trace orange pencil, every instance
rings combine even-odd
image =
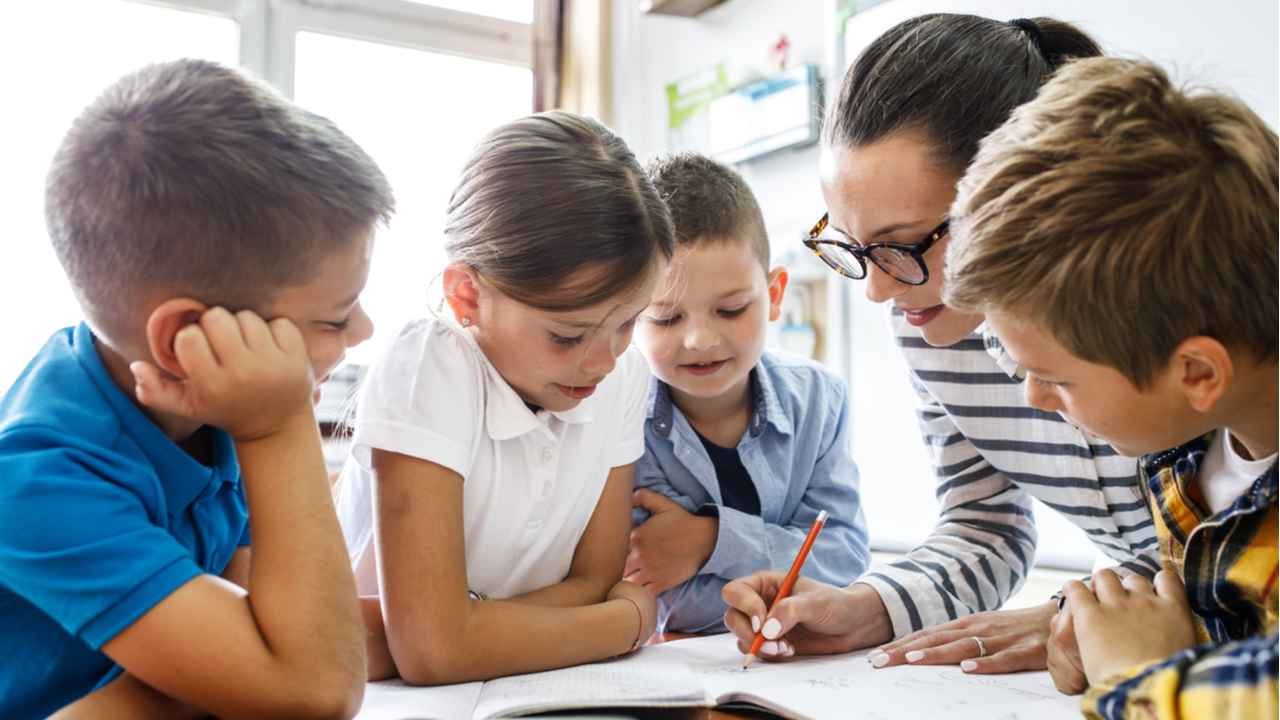
[[[797,556],[770,608],[770,612],[782,600],[787,597],[793,586],[816,538],[829,514],[824,510],[820,512]],[[743,667],[744,671],[756,658],[765,640],[763,633],[763,622],[760,629],[757,633],[746,657]]]

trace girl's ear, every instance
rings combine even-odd
[[[444,298],[451,310],[456,321],[464,327],[474,326],[478,318],[480,301],[483,286],[476,271],[464,263],[450,263],[443,272],[443,286]]]
[[[768,274],[769,290],[769,321],[776,321],[780,316],[782,303],[789,278],[785,266],[777,266]]]
[[[174,340],[177,333],[186,326],[199,322],[201,316],[208,309],[206,305],[190,298],[176,298],[164,302],[153,310],[148,318],[146,326],[146,336],[150,352],[157,365],[162,369],[182,379],[186,379],[186,375],[174,352]]]
[[[1206,413],[1212,410],[1217,401],[1225,395],[1234,377],[1234,367],[1230,352],[1218,340],[1205,336],[1194,336],[1182,342],[1173,353],[1173,370],[1181,388],[1192,408],[1201,413]]]

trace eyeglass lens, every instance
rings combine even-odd
[[[922,282],[925,278],[919,262],[909,253],[891,248],[880,247],[872,249],[869,254],[870,258],[882,269],[896,279],[913,284]]]
[[[924,281],[924,274],[915,258],[909,253],[886,247],[878,247],[872,249],[867,255],[880,269],[896,279],[909,284],[918,284]],[[865,267],[853,253],[839,246],[827,245],[821,255],[822,259],[839,271],[853,279],[863,279],[866,274]]]
[[[820,257],[839,272],[854,279],[862,279],[866,273],[865,267],[853,254],[838,246],[832,245],[823,245]]]

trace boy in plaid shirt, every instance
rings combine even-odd
[[[961,311],[983,311],[1011,357],[1027,370],[1027,403],[1065,417],[1142,461],[1143,494],[1156,522],[1165,569],[1151,584],[1137,575],[1121,580],[1108,569],[1095,574],[1092,587],[1069,581],[1050,642],[1049,667],[1061,690],[1085,693],[1082,708],[1090,718],[1271,717],[1277,714],[1277,398],[1280,394],[1277,329],[1278,144],[1276,134],[1238,101],[1212,93],[1189,94],[1174,88],[1161,70],[1147,63],[1099,58],[1073,62],[987,140],[962,182],[952,213],[946,301]]]

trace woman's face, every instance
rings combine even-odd
[[[955,186],[960,177],[939,169],[920,136],[904,132],[860,148],[823,147],[820,162],[821,187],[829,214],[829,230],[845,242],[855,245],[888,242],[910,245],[920,242],[945,219],[956,193]],[[945,278],[944,256],[949,237],[945,235],[924,254],[929,276],[925,285],[913,286],[894,279],[868,260],[865,287],[867,298],[876,303],[890,302],[905,313],[906,321],[919,328],[926,342],[936,346],[950,346],[973,332],[983,321],[982,315],[958,313],[942,304],[940,292]]]

